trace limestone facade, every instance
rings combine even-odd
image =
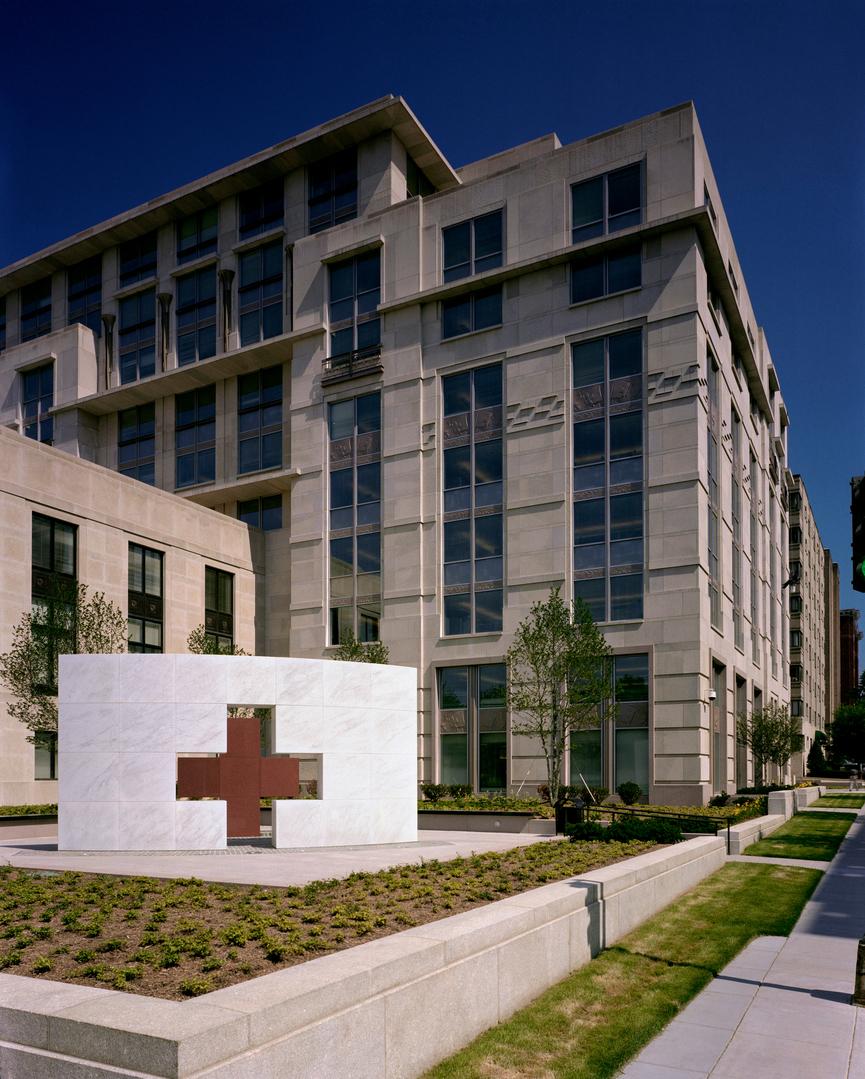
[[[832,592],[831,556],[822,543],[804,481],[798,473],[787,479],[790,516],[790,565],[789,604],[790,614],[791,714],[801,717],[801,728],[804,739],[803,751],[792,762],[794,775],[804,775],[808,752],[818,731],[825,732],[837,703],[832,677],[828,666],[833,644],[833,611],[837,619],[837,605]]]
[[[454,170],[401,98],[387,97],[79,234],[0,272],[0,295],[5,294],[6,348],[0,355],[0,422],[22,431],[34,410],[22,400],[25,373],[54,364],[54,446],[110,470],[130,467],[129,410],[152,407],[155,448],[141,473],[178,505],[198,502],[220,523],[259,498],[281,509],[281,527],[254,533],[266,566],[255,637],[258,654],[323,658],[347,625],[387,643],[393,663],[418,668],[418,776],[532,793],[545,774],[536,746],[510,733],[501,701],[502,661],[517,624],[554,584],[592,599],[617,661],[620,707],[576,745],[564,778],[585,774],[604,787],[635,778],[656,802],[702,802],[751,778],[749,762],[735,738],[735,713],[772,699],[789,703],[786,468],[788,419],[775,366],[752,306],[693,106],[682,105],[565,146],[554,134]],[[101,267],[100,336],[68,321],[70,268],[95,257]],[[203,432],[207,465],[202,483],[184,472],[190,429],[178,401],[194,391],[209,394],[215,426]],[[271,427],[248,374],[277,367],[278,385],[268,381]],[[142,347],[128,300],[147,292],[155,294],[153,319],[145,311]],[[205,300],[189,308],[185,277],[203,270]],[[43,280],[43,335],[21,342],[34,328],[34,288]],[[610,357],[629,333],[628,374],[620,379]],[[349,503],[332,472],[352,468]],[[248,446],[250,422],[266,460]],[[583,377],[600,354],[600,376]]]

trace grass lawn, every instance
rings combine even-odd
[[[0,867],[0,970],[175,999],[203,993],[312,958],[597,868],[655,848],[655,842],[571,842],[554,840],[442,862],[435,861],[289,888],[218,884],[189,878],[166,880]]]
[[[830,794],[820,797],[813,805],[814,807],[827,808],[834,808],[856,810],[865,805],[865,794],[854,794],[840,793],[838,794]]]
[[[749,856],[797,858],[828,861],[832,859],[851,824],[856,818],[854,814],[844,813],[823,814],[806,812],[796,814],[769,837],[758,841],[748,847],[744,853]]]
[[[507,1021],[480,1036],[474,1043],[427,1073],[427,1079],[609,1079],[668,1023],[692,997],[756,935],[787,935],[822,874],[817,870],[736,863],[726,866]]]

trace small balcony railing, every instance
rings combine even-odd
[[[328,358],[323,361],[322,383],[327,384],[362,376],[382,372],[383,368],[381,356],[382,350],[379,344]]]

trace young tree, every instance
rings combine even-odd
[[[836,711],[830,730],[830,735],[833,754],[842,759],[846,758],[857,763],[865,762],[865,702],[840,706]]]
[[[779,768],[779,779],[793,754],[802,748],[802,739],[798,718],[790,716],[787,706],[770,702],[761,709],[749,714],[743,713],[737,717],[737,736],[739,742],[751,748],[755,769],[755,785],[760,786],[764,780],[764,768],[769,763],[773,763]]]
[[[108,654],[126,651],[128,633],[127,620],[118,606],[105,598],[102,592],[90,594],[85,584],[56,582],[48,595],[41,597],[13,628],[11,649],[0,657],[0,680],[12,696],[7,708],[9,716],[20,721],[31,732],[27,739],[34,743],[37,733],[57,731],[57,686],[58,656],[62,654]]]
[[[579,600],[571,611],[556,586],[546,601],[535,603],[526,619],[519,625],[506,655],[507,673],[507,704],[512,716],[513,734],[527,735],[539,739],[545,757],[550,800],[555,805],[559,796],[563,758],[571,732],[598,725],[600,709],[612,700],[612,673],[611,650],[594,622],[588,608]]]
[[[785,771],[793,754],[803,749],[804,738],[800,730],[801,720],[797,717],[791,716],[786,705],[781,706],[775,705],[774,728],[774,736],[770,758],[771,762],[778,768],[778,781],[782,784]]]
[[[208,633],[204,625],[200,624],[187,636],[187,648],[190,653],[202,655],[232,655],[243,656],[247,655],[246,651],[233,643],[229,646],[223,643],[214,636]]]
[[[359,641],[351,630],[347,630],[343,635],[343,639],[332,656],[333,660],[385,664],[389,663],[389,648],[380,641],[365,643]]]
[[[824,752],[824,748],[827,742],[826,735],[821,731],[817,731],[807,757],[807,768],[809,776],[822,776],[826,773],[827,767],[827,763]]]

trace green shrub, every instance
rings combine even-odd
[[[659,818],[645,819],[634,817],[615,821],[607,826],[592,821],[575,824],[566,828],[566,833],[572,841],[595,841],[627,843],[637,841],[671,844],[682,840],[682,830],[675,822]]]
[[[647,841],[668,844],[679,842],[682,838],[682,831],[680,826],[673,821],[658,818],[644,819],[634,817],[615,821],[607,828],[609,840],[618,842]]]
[[[181,992],[186,996],[196,996],[208,993],[212,991],[214,987],[210,978],[198,976],[181,980],[179,987]]]
[[[420,788],[425,800],[435,804],[447,796],[450,790],[449,786],[442,784],[422,783]]]
[[[731,801],[731,797],[727,792],[722,792],[710,799],[708,805],[717,808],[726,806]]]
[[[566,827],[565,832],[568,837],[573,841],[604,841],[608,840],[608,828],[596,822],[589,821],[579,823]]]
[[[643,793],[639,784],[632,782],[624,782],[617,787],[616,791],[624,804],[629,805],[636,803]]]
[[[473,793],[473,789],[471,785],[465,784],[454,784],[446,786],[447,795],[452,798],[462,798],[471,797]]]
[[[58,810],[57,804],[23,804],[25,805],[0,806],[0,816],[45,815],[55,816]]]

